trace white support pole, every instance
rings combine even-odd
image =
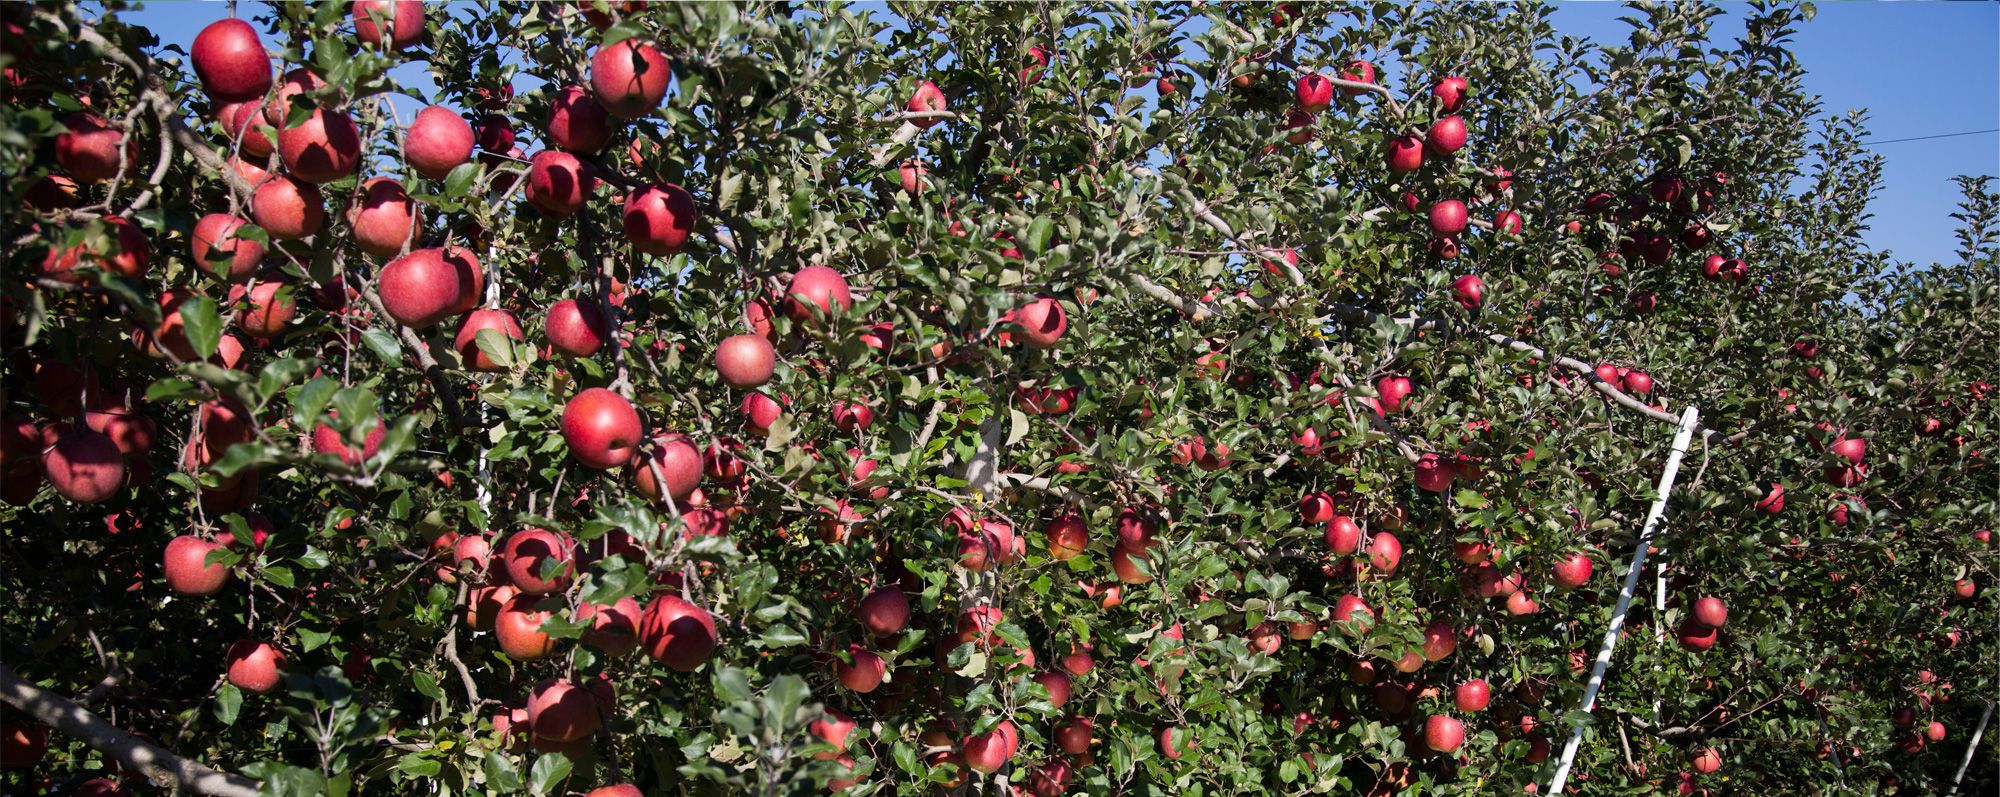
[[[1995,705],[1994,700],[1988,700],[1982,717],[1967,747],[1965,755],[1961,765],[1955,776],[1951,789],[1946,793],[1948,797],[1955,794],[1974,757],[1983,734],[1994,711]]]
[[[1656,494],[1639,538],[1610,622],[1578,710],[1587,714],[1592,711],[1644,567],[1649,545],[1663,516],[1675,479],[1697,423],[1698,409],[1690,405],[1682,414]],[[1549,783],[1549,795],[1561,794],[1585,732],[1585,725],[1576,724]]]

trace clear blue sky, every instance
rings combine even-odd
[[[2000,128],[2000,3],[1906,2],[1822,2],[1816,20],[1801,27],[1793,49],[1808,72],[1807,89],[1823,97],[1828,112],[1867,108],[1872,141]],[[1952,213],[1959,195],[1950,179],[1959,174],[2000,175],[2000,133],[1974,135],[1873,146],[1885,159],[1885,188],[1874,204],[1869,243],[1902,259],[1923,263],[1951,258],[1954,249]],[[202,26],[227,14],[223,2],[155,2],[125,17],[151,28],[166,43],[189,44]],[[1631,29],[1616,19],[1627,11],[1614,1],[1561,3],[1555,20],[1565,34],[1606,42],[1623,42]],[[1740,33],[1742,4],[1731,3],[1714,36],[1725,41]],[[427,91],[430,86],[418,70],[403,79]],[[255,6],[245,2],[243,12],[248,15]]]

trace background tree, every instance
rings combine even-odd
[[[838,5],[323,2],[254,9],[172,43],[92,6],[1,6],[11,103],[0,111],[7,213],[4,639],[0,755],[20,789],[147,790],[146,780],[207,793],[724,793],[997,791],[1499,793],[1546,781],[1683,406],[1703,420],[1661,539],[1662,610],[1647,577],[1577,767],[1575,792],[1930,793],[1946,789],[1995,686],[1991,540],[1999,200],[1987,179],[1966,179],[1960,260],[1920,267],[1893,262],[1861,242],[1880,163],[1857,146],[1863,119],[1818,115],[1785,44],[1811,7],[1751,4],[1740,41],[1709,40],[1716,8],[1636,5],[1624,44],[1559,37],[1545,8],[1468,4],[889,4],[886,13]],[[392,68],[423,62],[438,90],[422,95]],[[1991,735],[1964,788],[1994,784]],[[393,94],[428,106],[403,119]]]

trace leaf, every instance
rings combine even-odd
[[[1027,415],[1017,408],[1010,408],[1010,429],[1006,444],[1010,448],[1026,437],[1029,431]]]
[[[401,366],[404,361],[401,344],[394,333],[381,327],[370,327],[362,332],[362,340],[368,347],[384,364]]]
[[[1047,217],[1037,216],[1030,224],[1025,238],[1022,242],[1027,254],[1038,256],[1046,251],[1048,243],[1052,235],[1054,227],[1053,221]]]
[[[445,179],[443,189],[444,196],[454,199],[463,199],[484,167],[477,161],[469,161],[452,169]]]
[[[419,693],[433,700],[440,700],[444,698],[444,694],[437,678],[424,670],[412,669],[410,672],[412,683]]]
[[[217,352],[221,335],[222,324],[216,302],[208,297],[196,295],[181,303],[179,310],[189,342],[200,359],[207,359]]]
[[[519,791],[523,786],[519,772],[513,763],[504,755],[497,751],[487,753],[483,767],[487,786],[492,789],[504,793]]]
[[[243,698],[241,691],[233,684],[225,682],[217,691],[215,703],[215,713],[219,721],[226,726],[233,726],[239,714]]]
[[[479,330],[475,335],[475,342],[480,353],[497,366],[504,369],[512,369],[515,364],[514,342],[503,331],[488,328]]]
[[[531,769],[528,786],[529,792],[537,796],[549,794],[564,780],[568,778],[574,765],[565,755],[558,753],[540,755]]]

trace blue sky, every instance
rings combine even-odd
[[[1872,142],[2000,128],[2000,3],[1912,2],[1822,2],[1816,20],[1800,27],[1793,49],[1808,72],[1807,89],[1823,97],[1827,112],[1868,109]],[[1869,244],[1920,264],[1953,257],[1952,213],[1959,195],[1951,179],[1958,174],[2000,175],[2000,134],[1990,133],[1872,146],[1885,160],[1885,188],[1874,204]],[[124,17],[150,28],[166,43],[189,44],[202,26],[227,14],[222,2],[155,2]],[[1627,11],[1614,2],[1570,2],[1559,4],[1556,22],[1564,33],[1603,42],[1623,42],[1630,28],[1616,19]],[[1714,37],[1727,40],[1740,32],[1742,3],[1729,3]],[[419,70],[403,78],[426,90],[430,88]],[[405,115],[414,111],[414,103],[397,103]],[[249,15],[257,6],[245,2],[242,12]]]

